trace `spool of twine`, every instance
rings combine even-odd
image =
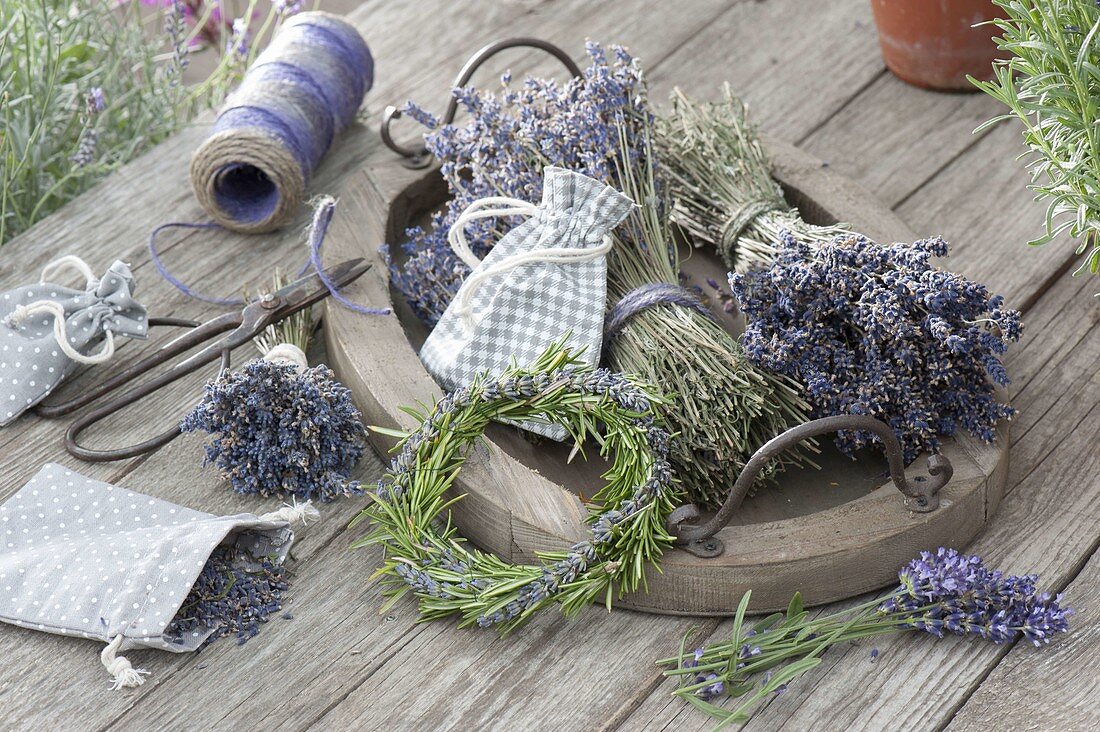
[[[210,135],[192,156],[190,177],[198,202],[217,223],[236,232],[255,233],[273,231],[292,220],[305,199],[310,178],[338,133],[352,122],[373,79],[373,59],[363,38],[354,27],[333,14],[307,11],[289,18],[268,47],[260,54],[217,117]]]

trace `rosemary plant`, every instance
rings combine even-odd
[[[663,170],[670,182],[673,205],[671,218],[697,246],[708,244],[715,247],[730,270],[745,272],[754,267],[771,265],[775,252],[774,245],[783,231],[792,232],[798,240],[809,242],[827,242],[848,229],[844,225],[818,226],[806,223],[785,201],[781,188],[772,177],[770,161],[746,115],[746,108],[726,84],[724,88],[724,99],[716,104],[693,101],[677,88],[672,94],[672,109],[667,117],[658,117],[657,138]]]
[[[672,396],[662,411],[669,426],[676,434],[669,458],[689,498],[702,506],[719,506],[752,454],[763,444],[790,427],[805,421],[808,407],[792,380],[757,367],[743,353],[740,343],[701,309],[667,302],[637,311],[605,346],[609,365],[615,370],[637,374]],[[670,206],[656,179],[648,125],[643,124],[642,156],[629,156],[625,125],[619,128],[624,150],[620,160],[632,160],[632,164],[617,165],[616,178],[624,194],[640,203],[620,229],[627,233],[619,238],[608,263],[608,299],[615,303],[631,292],[658,283],[678,284],[680,267],[679,256],[665,212]],[[783,459],[771,462],[765,478],[784,464]],[[797,453],[790,453],[784,461],[797,460]]]
[[[1094,274],[1100,271],[1100,83],[1100,9],[1094,0],[993,0],[1001,8],[1000,19],[993,21],[1003,32],[998,45],[1013,56],[994,65],[995,77],[989,81],[970,79],[975,86],[1007,106],[1009,111],[981,125],[976,132],[1008,118],[1023,122],[1026,151],[1022,156],[1028,163],[1035,198],[1046,201],[1045,233],[1028,243],[1042,246],[1064,232],[1081,241],[1076,253],[1086,255],[1078,271],[1087,270]]]
[[[544,607],[557,603],[569,615],[600,598],[610,608],[615,594],[644,587],[646,566],[657,562],[672,540],[663,525],[679,498],[666,457],[670,438],[655,414],[662,401],[653,388],[632,378],[586,365],[560,341],[552,345],[530,366],[513,365],[500,375],[479,377],[472,385],[445,396],[429,410],[406,410],[422,423],[409,433],[374,428],[399,438],[389,470],[372,495],[372,501],[351,524],[368,519],[372,529],[352,546],[381,545],[386,559],[375,576],[386,576],[393,596],[387,607],[411,590],[419,600],[420,613],[426,620],[458,615],[462,626],[513,628]],[[602,455],[612,455],[612,465],[604,475],[607,482],[588,505],[592,537],[564,551],[541,554],[543,564],[515,565],[470,547],[458,537],[446,513],[454,499],[445,495],[465,461],[465,451],[480,438],[489,423],[499,421],[535,420],[563,425],[580,447],[589,437],[599,442]]]

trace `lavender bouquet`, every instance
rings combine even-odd
[[[987,443],[994,439],[996,423],[1015,414],[1012,408],[998,401],[994,386],[1009,383],[999,356],[1021,335],[1020,313],[1003,307],[1003,297],[991,296],[985,286],[934,266],[930,259],[947,255],[947,244],[941,238],[882,246],[850,233],[825,244],[808,244],[787,231],[779,238],[777,258],[770,268],[730,276],[731,288],[749,323],[742,339],[748,356],[765,368],[797,378],[805,387],[814,417],[848,413],[870,415],[888,423],[896,432],[909,462],[922,451],[938,449],[941,437],[955,435],[961,428]],[[840,433],[836,444],[848,454],[875,439],[868,433]]]
[[[942,548],[935,552],[923,552],[899,572],[899,586],[889,594],[841,612],[811,619],[796,593],[785,615],[777,612],[748,629],[743,626],[750,593],[746,593],[739,606],[730,640],[685,653],[686,638],[678,656],[657,662],[667,668],[665,675],[677,678],[681,684],[674,694],[726,724],[748,720],[750,707],[765,697],[783,692],[791,680],[821,663],[820,656],[833,645],[908,630],[926,632],[940,638],[949,633],[960,636],[976,636],[997,644],[1011,644],[1021,637],[1036,646],[1049,643],[1055,633],[1066,632],[1074,609],[1062,605],[1062,597],[1037,590],[1038,575],[1014,576],[987,568],[980,557]],[[744,700],[732,711],[711,703],[718,697],[740,697]]]
[[[526,79],[518,90],[511,87],[508,75],[499,94],[459,88],[454,93],[470,119],[464,126],[439,126],[433,117],[411,104],[404,111],[432,129],[425,137],[428,149],[441,161],[441,171],[453,196],[447,207],[433,218],[430,230],[409,229],[404,262],[390,261],[392,281],[424,321],[435,323],[469,271],[452,251],[446,234],[460,213],[472,202],[490,195],[539,200],[543,167],[550,164],[572,169],[618,187],[641,204],[621,234],[607,264],[611,301],[653,285],[677,291],[672,298],[630,315],[605,344],[607,359],[616,370],[641,376],[674,397],[661,415],[678,436],[669,458],[691,501],[705,505],[719,504],[751,454],[774,435],[805,419],[805,403],[786,379],[753,367],[734,338],[708,316],[705,306],[679,286],[679,259],[667,224],[668,208],[650,133],[652,122],[642,69],[624,48],[612,47],[610,59],[600,46],[588,44],[591,66],[579,77],[560,85],[548,79]],[[500,219],[472,222],[467,229],[475,253],[482,257],[514,220]]]

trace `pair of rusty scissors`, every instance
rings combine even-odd
[[[249,343],[269,326],[314,305],[332,294],[333,290],[315,272],[246,305],[241,312],[224,314],[204,323],[172,318],[150,319],[150,325],[170,325],[192,327],[190,331],[171,341],[148,357],[118,373],[75,398],[59,403],[38,405],[34,412],[45,418],[55,418],[69,414],[128,384],[157,367],[222,334],[226,334],[162,373],[74,420],[65,434],[65,446],[70,454],[85,461],[102,462],[130,458],[156,450],[182,433],[178,424],[155,437],[127,447],[112,449],[91,449],[80,444],[77,439],[87,428],[173,382],[219,359],[223,371],[230,367],[230,354],[235,348]],[[324,270],[326,277],[337,290],[345,287],[371,268],[371,264],[362,259],[352,259]]]

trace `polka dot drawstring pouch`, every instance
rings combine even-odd
[[[66,256],[49,263],[43,270],[39,283],[16,288],[0,294],[0,426],[10,423],[25,411],[44,399],[77,364],[100,364],[113,357],[116,336],[146,339],[149,325],[146,308],[133,299],[134,282],[129,266],[116,260],[101,278],[95,277],[89,266],[77,256]],[[76,289],[53,282],[67,270],[73,270],[85,279],[84,289]]]
[[[262,515],[213,516],[88,478],[57,464],[46,464],[21,490],[0,506],[0,620],[30,629],[103,641],[100,659],[111,676],[112,688],[139,686],[148,672],[133,668],[121,652],[140,647],[185,653],[199,648],[216,629],[199,627],[177,632],[174,620],[214,551],[222,546],[232,546],[251,556],[282,564],[295,538],[289,524],[318,514],[308,502]]]

